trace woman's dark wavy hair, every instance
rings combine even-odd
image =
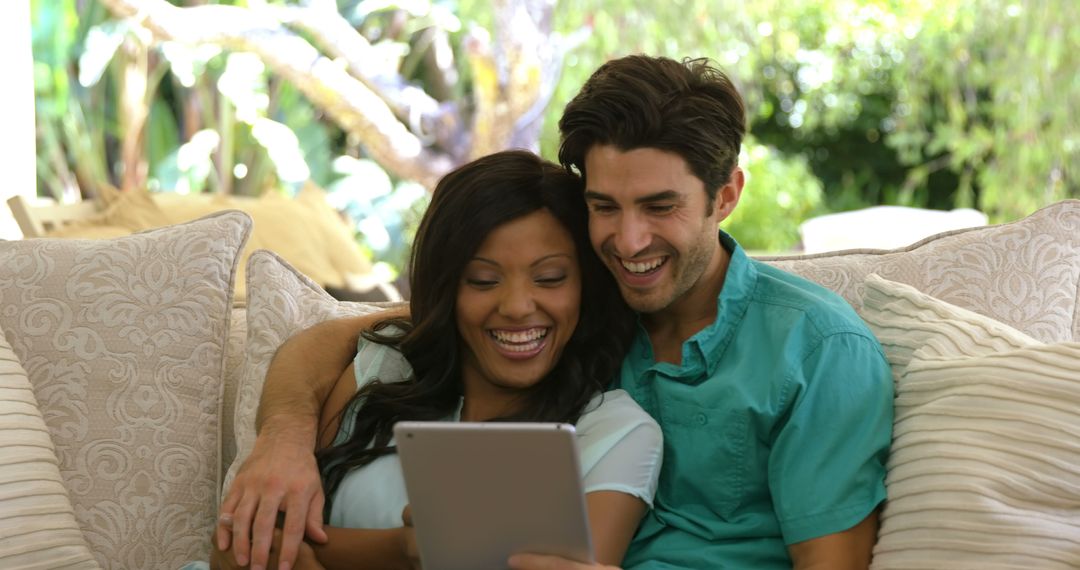
[[[400,420],[422,421],[443,419],[455,411],[462,393],[461,352],[465,347],[456,326],[455,304],[464,269],[486,237],[497,227],[545,208],[571,233],[581,269],[582,294],[579,322],[554,369],[526,393],[522,409],[496,421],[576,422],[591,398],[604,389],[617,373],[633,332],[634,317],[622,299],[612,276],[597,258],[589,242],[582,180],[577,176],[526,151],[505,151],[475,160],[446,175],[437,186],[415,236],[410,265],[410,320],[389,319],[362,333],[366,339],[398,349],[410,363],[414,376],[402,382],[371,382],[352,398],[363,402],[349,440],[316,453],[324,479],[326,502],[324,516],[330,513],[332,496],[348,471],[366,465],[378,457],[395,452],[390,443],[393,425]]]
[[[568,103],[559,124],[561,139],[559,161],[568,169],[576,169],[586,180],[585,155],[595,145],[611,145],[623,151],[645,148],[655,148],[676,154],[686,161],[692,173],[703,181],[711,204],[717,192],[729,179],[738,159],[741,143],[746,131],[745,107],[739,92],[729,78],[707,59],[686,59],[681,62],[669,58],[633,55],[606,62],[588,79],[577,96]]]

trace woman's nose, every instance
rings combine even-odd
[[[532,293],[531,287],[521,284],[508,283],[503,289],[503,293],[500,299],[500,303],[499,310],[501,315],[511,318],[522,318],[529,315],[535,311],[535,302]]]

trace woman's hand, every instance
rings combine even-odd
[[[617,567],[594,564],[585,564],[554,556],[527,554],[518,554],[511,557],[508,562],[510,570],[619,570]]]
[[[413,570],[421,570],[421,566],[418,548],[416,543],[415,532],[413,525],[410,506],[407,504],[402,513],[402,519],[403,525],[402,534],[403,550]]]

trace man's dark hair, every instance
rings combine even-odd
[[[579,93],[566,107],[559,124],[561,136],[559,160],[565,168],[577,170],[586,180],[585,155],[594,145],[611,145],[624,152],[640,148],[654,148],[676,154],[686,161],[692,174],[703,181],[711,205],[719,188],[727,183],[736,164],[742,140],[746,130],[745,108],[742,98],[729,78],[707,59],[686,59],[681,62],[669,58],[634,55],[610,61],[601,66],[586,82]]]

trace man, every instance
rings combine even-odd
[[[623,564],[628,568],[867,568],[876,534],[878,505],[884,500],[884,465],[891,436],[893,383],[879,344],[850,307],[828,290],[753,260],[718,225],[737,205],[745,180],[737,160],[746,123],[742,99],[728,78],[706,61],[631,56],[609,62],[597,70],[567,107],[561,122],[560,162],[584,175],[592,245],[615,276],[627,303],[641,314],[641,326],[618,381],[663,427],[665,459],[653,510],[643,520]],[[311,375],[289,357],[327,346],[323,339],[337,335],[354,348],[356,335],[346,323],[330,324],[285,346],[268,378],[257,447],[222,508],[240,522],[235,529],[236,552],[244,552],[249,530],[246,522],[255,517],[257,553],[280,508],[286,510],[285,534],[299,538],[305,515],[309,538],[319,540],[321,500],[311,452],[319,400],[318,379],[311,385],[283,380],[290,375]],[[527,555],[514,557],[513,567],[524,569],[585,568],[570,561]],[[344,368],[351,347],[339,346],[343,354],[323,361]],[[298,465],[303,468],[288,475],[283,468]],[[309,402],[298,412],[297,401]]]

